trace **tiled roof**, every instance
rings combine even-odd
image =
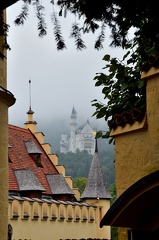
[[[95,198],[110,199],[111,197],[104,183],[104,180],[102,171],[99,159],[97,147],[97,138],[96,141],[96,147],[95,151],[91,165],[87,181],[86,187],[82,195],[81,196],[82,199],[87,198]]]
[[[68,185],[67,182],[66,182],[61,174],[52,174],[50,175],[46,175],[48,181],[52,192],[52,194],[69,194],[73,195],[74,194],[73,192]]]
[[[55,175],[53,174],[59,175],[59,173],[40,144],[36,138],[29,129],[24,129],[13,125],[9,125],[8,131],[9,135],[9,145],[8,152],[10,161],[9,162],[9,190],[12,191],[26,190],[30,190],[37,187],[37,189],[44,190],[44,194],[52,194],[52,190],[47,180],[46,175]],[[41,163],[40,167],[37,166],[35,162],[30,153],[33,150],[40,153]],[[26,147],[25,143],[29,143],[29,147]],[[57,184],[57,181],[54,183]]]

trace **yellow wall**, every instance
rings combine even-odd
[[[116,178],[117,194],[120,195],[131,185],[146,175],[159,169],[159,107],[159,73],[151,76],[145,80],[145,74],[141,77],[146,81],[147,79],[147,96],[146,100],[147,102],[146,117],[142,123],[138,124],[134,130],[132,125],[132,131],[129,131],[131,127],[128,125],[123,128],[119,127],[114,131],[112,131],[112,135],[115,137],[115,158]],[[156,72],[155,68],[153,73],[157,73]]]
[[[0,239],[2,240],[6,240],[7,238],[7,231],[8,227],[7,214],[8,206],[7,202],[8,194],[8,106],[12,105],[14,103],[14,99],[6,93],[2,92],[0,92],[0,204],[1,208],[0,215]],[[6,89],[7,87],[7,76],[6,72],[7,66],[6,57],[6,49],[5,51],[2,47],[4,38],[0,36],[0,51],[2,55],[0,55],[0,86]],[[4,19],[5,17],[5,11],[4,13]]]
[[[110,199],[106,200],[107,199],[89,199],[85,200],[86,203],[95,205],[97,206],[96,213],[96,219],[100,222],[110,207]],[[97,233],[97,237],[101,239],[102,238],[111,239],[111,235],[110,228],[109,226],[105,226],[101,228],[99,228],[99,224],[98,223],[96,227]],[[105,235],[106,232],[106,237],[104,237]]]
[[[67,183],[72,190],[73,187],[73,180],[71,176],[65,176],[65,179]]]
[[[128,124],[123,128],[119,127],[111,132],[111,134],[115,139],[115,160],[116,178],[117,196],[119,196],[128,188],[134,183],[143,177],[159,169],[159,69],[151,68],[149,72],[142,74],[142,80],[147,81],[146,92],[146,115],[144,119],[141,123],[136,123],[131,126]],[[127,229],[119,228],[119,240],[127,240]]]
[[[78,200],[76,201],[80,201],[80,192],[79,188],[74,188],[72,189],[75,195],[75,198]]]
[[[44,134],[41,132],[34,132],[34,134],[39,142],[40,144],[44,143]]]
[[[26,129],[30,129],[31,132],[34,133],[36,132],[36,123],[33,124],[32,122],[30,123],[31,122],[27,122],[25,123],[24,124],[24,128]]]
[[[0,100],[0,204],[1,208],[0,215],[0,239],[2,240],[6,240],[7,238],[7,231],[6,233],[7,227],[7,205],[6,201],[8,197],[8,150],[8,106],[1,101],[1,98]]]
[[[52,239],[56,240],[61,239],[79,239],[83,238],[85,239],[89,238],[110,239],[110,231],[109,227],[101,229],[99,228],[100,218],[99,212],[100,212],[99,208],[102,208],[103,215],[107,209],[102,207],[101,205],[96,207],[91,205],[75,203],[69,204],[64,204],[54,201],[43,201],[39,202],[35,201],[34,202],[26,200],[25,198],[18,198],[14,197],[9,199],[8,218],[8,222],[12,225],[13,229],[13,233],[12,240],[48,240]],[[28,218],[24,218],[24,214],[28,214],[30,216]],[[33,217],[35,214],[40,217],[36,219]],[[43,216],[47,216],[47,218],[43,218]],[[54,217],[52,220],[52,216],[56,217],[56,220]]]
[[[53,153],[52,154],[48,154],[49,157],[52,162],[55,166],[58,165],[58,158],[57,154]]]
[[[51,145],[48,143],[42,143],[41,145],[47,154],[50,154],[51,152]]]
[[[65,176],[65,172],[66,170],[64,165],[56,165],[56,167],[59,173],[60,173],[64,176]]]

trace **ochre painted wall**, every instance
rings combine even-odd
[[[128,124],[123,128],[119,127],[111,132],[111,134],[115,139],[115,163],[116,179],[117,195],[118,197],[128,188],[134,183],[143,177],[159,169],[159,69],[151,68],[148,73],[143,73],[141,81],[147,81],[146,92],[146,114],[144,120],[140,123],[134,123],[132,126]],[[127,229],[119,228],[119,240],[127,240]]]
[[[115,138],[115,161],[116,177],[117,195],[119,196],[129,187],[144,176],[159,169],[159,73],[155,74],[156,72],[155,68],[154,71],[150,76],[145,79],[145,75],[143,75],[143,81],[147,81],[147,96],[146,100],[147,104],[146,111],[146,115],[142,123],[138,123],[135,128],[130,126],[126,126],[119,131],[119,128],[111,133]]]
[[[8,146],[8,108],[7,103],[3,102],[3,98],[0,98],[0,204],[1,208],[0,215],[0,239],[3,240],[7,240],[7,211],[8,185],[8,150],[7,152]],[[4,87],[5,89],[7,85],[6,76],[6,58],[1,56],[0,59],[0,86]],[[2,48],[3,42],[4,41],[3,37],[0,37],[0,51],[5,57],[6,55],[6,51]]]
[[[99,215],[104,213],[108,210],[109,206],[109,200],[102,200],[94,207],[88,204],[83,204],[76,203],[64,204],[57,202],[52,202],[47,200],[41,201],[32,200],[28,201],[27,199],[23,198],[9,197],[8,222],[12,225],[13,229],[13,233],[12,240],[48,240],[55,239],[53,240],[76,239],[86,239],[90,238],[95,239],[110,239],[110,227],[99,228],[99,224],[102,216]],[[35,214],[39,216],[38,218],[34,218]],[[47,218],[43,218],[44,215]],[[25,219],[24,215],[27,216]],[[54,216],[54,218],[51,217]]]

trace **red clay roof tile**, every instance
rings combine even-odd
[[[57,170],[42,147],[36,138],[31,132],[29,129],[24,129],[16,126],[10,125],[9,126],[8,132],[9,134],[9,144],[10,146],[8,150],[9,152],[9,158],[11,161],[9,164],[9,190],[14,191],[19,190],[18,186],[14,172],[14,170],[31,169],[37,178],[40,183],[46,190],[45,194],[51,194],[51,190],[47,181],[45,174],[59,174]],[[30,155],[28,154],[24,141],[28,141],[29,140],[33,140],[36,145],[41,152],[42,152],[41,157],[41,163],[42,167],[38,167]]]

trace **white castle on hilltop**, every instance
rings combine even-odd
[[[63,134],[61,135],[60,148],[60,152],[63,153],[71,152],[74,153],[78,150],[80,151],[84,151],[84,150],[88,151],[88,153],[93,155],[94,154],[95,146],[95,137],[93,133],[95,130],[92,129],[88,120],[87,121],[85,125],[80,128],[77,129],[77,121],[76,123],[77,117],[77,113],[74,107],[73,106],[72,112],[70,118],[70,134],[69,138],[67,134]]]

